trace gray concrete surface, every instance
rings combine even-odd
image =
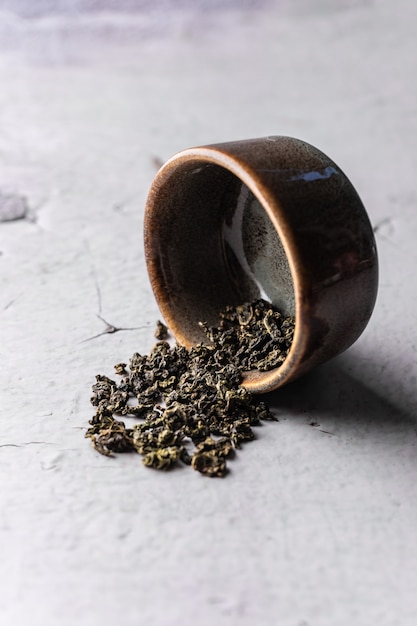
[[[1,419],[0,442],[0,623],[5,626],[216,625],[343,626],[413,626],[417,619],[416,387],[417,135],[417,47],[415,33],[417,6],[412,0],[288,1],[217,6],[159,3],[151,9],[132,4],[129,11],[116,12],[117,5],[78,4],[72,15],[60,8],[70,5],[37,3],[0,3],[0,219],[14,211],[21,219],[0,222],[0,367]],[[267,397],[281,421],[257,429],[257,440],[238,454],[227,480],[208,480],[186,469],[162,475],[144,468],[136,455],[107,459],[96,454],[82,437],[92,411],[88,400],[95,373],[111,374],[113,364],[153,345],[152,326],[158,315],[144,265],[141,227],[145,198],[155,171],[155,162],[193,144],[285,133],[305,139],[329,154],[343,168],[358,189],[376,229],[381,268],[380,291],[374,315],[363,337],[346,353],[290,387]],[[106,329],[98,314],[117,327],[140,327],[84,341]]]

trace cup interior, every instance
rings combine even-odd
[[[148,269],[161,312],[178,341],[187,347],[207,340],[198,322],[206,322],[211,326],[217,326],[220,312],[228,306],[235,306],[261,298],[269,301],[284,314],[295,316],[295,297],[294,284],[284,245],[266,209],[259,198],[239,176],[217,163],[207,162],[200,158],[189,158],[168,162],[157,175],[148,200],[145,233]],[[246,377],[253,381],[265,377],[265,373],[253,371]]]
[[[287,256],[281,239],[267,212],[253,192],[242,181],[237,196],[225,212],[226,218],[223,223],[222,232],[226,262],[230,274],[237,273],[245,281],[250,281],[257,286],[259,296],[270,302],[285,315],[295,316],[295,304],[294,285]]]

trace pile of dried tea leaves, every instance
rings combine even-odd
[[[97,410],[86,433],[97,451],[108,456],[122,452],[136,452],[143,456],[145,466],[166,470],[181,461],[207,476],[224,476],[226,472],[226,461],[243,442],[254,439],[253,426],[259,425],[260,420],[276,420],[266,404],[241,385],[244,371],[252,369],[269,370],[282,364],[290,348],[294,330],[294,319],[284,316],[269,303],[261,299],[235,308],[229,307],[221,315],[218,327],[210,328],[204,323],[200,324],[208,339],[207,345],[202,343],[188,349],[178,344],[172,347],[166,340],[168,332],[164,324],[158,321],[155,336],[159,340],[148,355],[133,354],[129,364],[121,363],[115,366],[116,374],[122,377],[119,383],[105,376],[97,375],[91,400]],[[140,417],[140,422],[129,427],[117,417]]]

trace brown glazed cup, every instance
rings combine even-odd
[[[146,261],[151,284],[162,315],[178,342],[188,347],[206,339],[199,326],[199,320],[217,326],[220,311],[228,305],[236,305],[262,297],[269,300],[283,312],[295,316],[295,332],[291,350],[282,366],[267,372],[254,371],[246,372],[243,385],[255,392],[268,392],[283,385],[348,348],[362,333],[372,313],[377,293],[378,269],[376,246],[372,228],[363,204],[353,186],[337,165],[318,149],[301,140],[282,135],[186,149],[175,155],[163,165],[153,181],[146,205],[144,232]]]

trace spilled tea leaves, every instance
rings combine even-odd
[[[118,381],[97,374],[91,402],[97,409],[86,434],[97,451],[107,456],[123,452],[138,452],[147,467],[166,470],[181,462],[207,476],[222,477],[227,472],[226,462],[243,443],[254,439],[253,427],[259,425],[261,420],[276,420],[266,404],[241,385],[244,371],[255,369],[265,371],[280,366],[284,361],[291,346],[294,329],[294,319],[283,315],[263,299],[236,307],[229,307],[221,313],[218,327],[213,327],[200,323],[208,341],[188,349],[178,344],[172,347],[167,341],[168,328],[158,320],[155,336],[159,340],[148,355],[133,354],[128,364],[120,363],[115,366],[115,373],[122,378]],[[140,417],[140,422],[128,427],[119,417]]]

